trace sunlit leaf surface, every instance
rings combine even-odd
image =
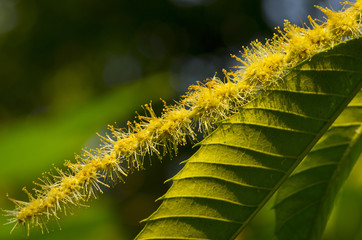
[[[172,179],[173,184],[167,193],[161,198],[163,202],[157,211],[148,218],[145,227],[136,239],[233,239],[240,232],[284,181],[312,148],[361,88],[362,82],[361,64],[362,39],[355,39],[339,45],[328,51],[316,55],[295,68],[276,85],[266,91],[261,92],[260,96],[245,106],[243,110],[220,124],[216,130],[200,143],[200,148],[186,163],[183,169]]]

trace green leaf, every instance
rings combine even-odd
[[[143,103],[152,100],[159,101],[160,97],[165,98],[169,98],[172,93],[170,87],[167,83],[169,76],[166,72],[145,78],[131,84],[118,88],[104,96],[92,100],[81,106],[74,107],[69,106],[70,110],[45,119],[35,118],[29,118],[11,125],[0,127],[0,159],[7,159],[2,164],[0,171],[0,180],[9,179],[7,180],[26,182],[23,177],[35,176],[39,170],[41,171],[48,170],[50,163],[61,162],[68,158],[72,158],[74,153],[78,151],[87,140],[103,127],[120,119],[126,119],[131,114]],[[147,95],[143,94],[146,91],[150,93]]]
[[[306,155],[362,87],[362,78],[360,53],[362,52],[362,39],[354,39],[314,56],[296,67],[276,85],[264,91],[253,101],[248,104],[237,114],[222,122],[217,129],[200,143],[200,148],[186,163],[183,169],[172,179],[173,184],[167,193],[161,198],[163,201],[159,209],[148,218],[146,226],[135,239],[233,239],[255,215]]]
[[[331,127],[315,146],[298,167],[282,186],[278,191],[275,207],[276,215],[276,234],[280,240],[287,239],[308,240],[321,239],[325,227],[331,211],[334,204],[334,200],[339,189],[348,176],[351,170],[361,153],[362,149],[362,91],[360,91]]]

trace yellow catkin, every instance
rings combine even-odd
[[[361,36],[361,30],[362,0],[357,0],[356,3],[343,2],[343,10],[336,12],[327,8],[318,7],[326,16],[324,21],[316,20],[309,17],[309,25],[303,28],[293,25],[286,21],[283,30],[277,28],[278,34],[263,44],[257,40],[251,43],[250,48],[244,48],[242,57],[232,56],[243,65],[237,66],[230,72],[224,70],[225,82],[215,77],[204,82],[191,86],[188,93],[174,106],[165,106],[161,116],[157,117],[152,108],[151,104],[143,106],[149,116],[139,116],[139,121],[128,124],[128,130],[117,129],[110,126],[112,134],[101,137],[103,144],[100,148],[93,150],[84,150],[82,156],[76,156],[76,163],[66,162],[67,172],[56,168],[54,174],[47,174],[40,178],[41,183],[35,183],[39,188],[35,190],[35,197],[24,189],[29,198],[28,202],[11,199],[16,205],[15,210],[6,210],[6,215],[10,217],[8,223],[15,223],[14,228],[19,225],[38,226],[43,229],[47,221],[53,216],[56,220],[60,211],[66,212],[68,207],[81,205],[90,198],[96,198],[96,193],[101,192],[101,186],[110,187],[106,182],[118,182],[132,170],[142,168],[144,156],[155,154],[160,156],[177,150],[178,145],[186,144],[187,138],[195,139],[195,128],[206,134],[212,129],[215,122],[224,119],[232,113],[236,112],[238,108],[252,99],[260,89],[274,83],[292,67],[315,54],[348,39]]]

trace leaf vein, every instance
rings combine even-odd
[[[265,110],[279,113],[283,113],[292,115],[297,116],[302,118],[311,119],[323,122],[328,122],[329,119],[319,118],[311,116],[304,114],[294,112],[284,111],[280,109],[269,108],[265,108],[261,107],[245,106],[244,109],[252,109]]]
[[[275,153],[267,152],[260,150],[243,146],[239,146],[230,144],[222,143],[203,143],[203,145],[217,145],[233,147],[235,148],[242,149],[254,152],[259,153],[276,157],[292,159],[298,159],[298,157],[297,156],[287,155],[279,154]]]
[[[231,183],[239,186],[244,187],[255,189],[266,190],[270,191],[274,188],[263,187],[261,186],[257,186],[245,183],[233,181],[234,180],[227,179],[217,176],[208,175],[204,174],[204,175],[191,176],[181,177],[177,177],[173,178],[173,181],[185,180],[194,179],[201,179],[199,178],[209,179],[207,178],[215,179],[229,183]]]

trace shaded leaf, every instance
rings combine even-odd
[[[276,234],[279,239],[290,239],[305,240],[321,239],[325,227],[334,203],[336,195],[341,186],[346,179],[355,163],[361,154],[362,148],[362,91],[360,91],[331,127],[315,146],[291,176],[286,181],[278,191],[275,207],[276,215]]]
[[[95,133],[108,124],[112,124],[119,119],[126,119],[130,114],[134,114],[134,110],[143,103],[151,100],[158,101],[160,97],[167,98],[172,94],[170,87],[167,83],[169,77],[168,74],[157,74],[140,80],[127,86],[123,86],[115,90],[104,96],[92,100],[81,106],[73,108],[69,105],[69,111],[60,114],[46,119],[29,118],[10,126],[0,128],[0,159],[8,159],[2,162],[2,168],[0,171],[0,179],[15,177],[19,181],[24,182],[23,176],[34,176],[34,164],[43,171],[43,169],[48,169],[50,162],[64,161],[65,158],[72,157],[73,153],[79,150],[86,140],[95,135]],[[18,168],[21,161],[22,168]],[[143,94],[147,91],[147,95]]]

